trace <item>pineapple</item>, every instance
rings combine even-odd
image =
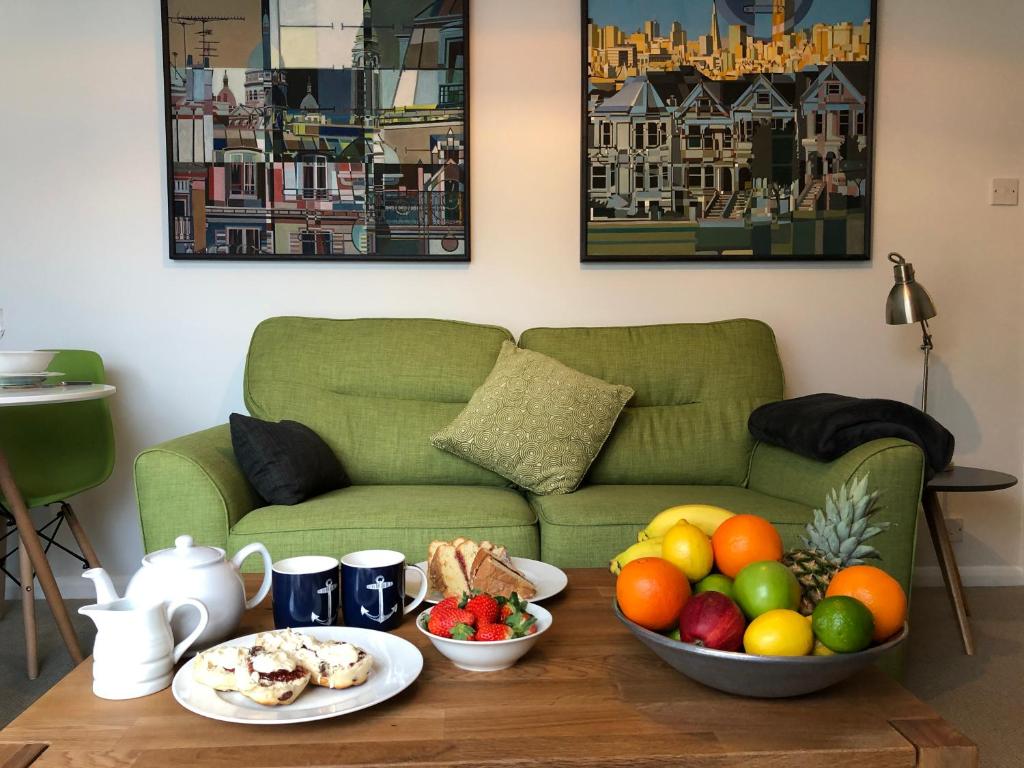
[[[801,537],[804,547],[787,552],[782,561],[796,575],[802,591],[800,613],[809,616],[824,597],[833,575],[844,567],[860,564],[866,559],[879,559],[878,551],[864,542],[888,528],[890,523],[869,524],[870,518],[877,510],[878,491],[867,492],[868,474],[858,480],[854,479],[849,486],[843,484],[838,491],[833,488],[826,498],[824,514],[820,509],[813,510],[814,519],[806,527],[806,536]]]

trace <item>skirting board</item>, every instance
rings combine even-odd
[[[1024,585],[1024,566],[965,566],[960,569],[961,579],[966,587],[999,587]],[[913,586],[929,587],[944,586],[941,572],[938,566],[923,566],[915,568]]]

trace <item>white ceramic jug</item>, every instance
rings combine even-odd
[[[146,602],[169,601],[186,597],[201,600],[209,611],[209,624],[196,641],[196,649],[206,648],[231,637],[237,628],[244,611],[258,605],[267,595],[271,586],[272,562],[268,551],[261,543],[246,545],[228,560],[222,548],[195,544],[191,536],[183,535],[176,538],[174,547],[147,554],[142,560],[142,567],[130,580],[124,596]],[[262,583],[254,596],[247,600],[239,568],[249,554],[261,554],[264,572]],[[195,628],[195,617],[186,612],[175,617],[172,628],[175,640],[181,640]]]
[[[207,627],[209,616],[206,606],[199,600],[187,598],[166,602],[152,602],[130,598],[123,598],[81,607],[79,612],[93,620],[98,630],[93,652],[93,690],[96,696],[107,699],[129,699],[148,695],[168,687],[172,680],[174,664]],[[194,630],[176,646],[173,641],[170,620],[177,611],[187,605],[198,610],[198,623]],[[83,575],[97,583],[101,598],[109,583],[109,578],[103,569],[88,569]]]

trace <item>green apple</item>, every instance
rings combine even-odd
[[[693,590],[694,594],[699,594],[704,592],[713,591],[719,592],[730,598],[735,600],[733,588],[733,580],[722,574],[710,574],[696,583]]]
[[[752,620],[770,610],[779,609],[795,610],[799,607],[801,592],[799,584],[794,574],[782,563],[775,561],[763,561],[749,564],[738,573],[733,584],[734,598],[748,619]]]

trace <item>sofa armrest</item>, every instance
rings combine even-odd
[[[869,488],[880,491],[879,508],[875,520],[892,523],[888,530],[871,540],[882,558],[879,564],[899,580],[909,594],[916,538],[916,525],[924,480],[925,456],[918,446],[900,439],[884,438],[861,445],[832,462],[823,462],[803,457],[780,447],[758,442],[753,451],[747,485],[752,490],[817,508],[823,508],[827,492],[857,477],[870,473]]]
[[[187,533],[199,543],[226,548],[228,530],[257,505],[259,499],[236,463],[227,424],[171,440],[145,450],[135,460],[135,487],[145,548],[147,552],[173,545],[175,536]]]

